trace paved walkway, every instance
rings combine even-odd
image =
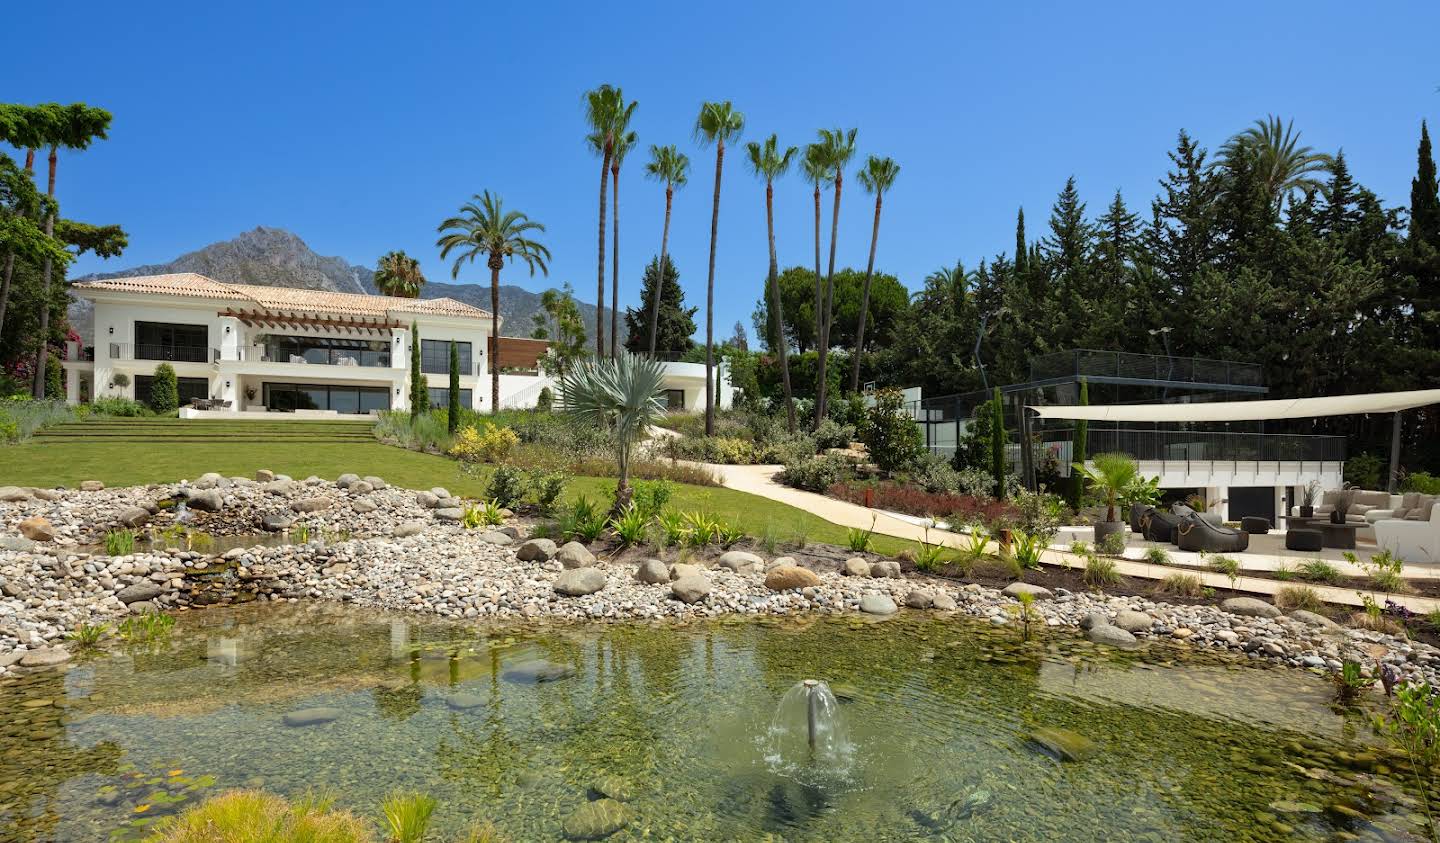
[[[968,547],[970,537],[954,532],[932,528],[928,530],[903,517],[783,485],[774,479],[784,466],[772,465],[754,465],[746,466],[703,464],[715,473],[723,486],[799,508],[840,526],[870,529],[887,536],[957,548]],[[1309,584],[1324,601],[1341,605],[1363,606],[1362,594],[1367,594],[1382,605],[1388,598],[1413,611],[1424,613],[1440,609],[1440,599],[1375,592],[1357,592],[1352,589]],[[1226,575],[1213,572],[1184,570],[1197,575],[1206,586],[1271,596],[1288,585],[1307,584],[1240,576],[1233,584]],[[1117,559],[1117,572],[1127,576],[1158,580],[1177,572],[1176,568],[1148,563],[1136,558]],[[1084,568],[1084,559],[1065,550],[1068,545],[1053,545],[1045,554],[1045,563],[1063,567]],[[1273,570],[1283,558],[1266,554],[1251,558],[1250,554],[1239,554],[1243,564],[1252,569]],[[1199,564],[1198,555],[1172,551],[1172,557],[1186,564]],[[1407,576],[1440,576],[1440,571],[1425,566],[1417,571],[1406,569]],[[1345,562],[1328,560],[1347,574],[1363,575],[1363,571]],[[1141,542],[1127,550],[1128,555],[1137,556],[1151,543]],[[1308,559],[1291,557],[1282,560],[1293,567]],[[1362,546],[1358,551],[1363,557],[1365,550]]]

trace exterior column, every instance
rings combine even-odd
[[[1282,517],[1288,516],[1288,512],[1285,499],[1288,487],[1284,486],[1276,486],[1274,489],[1274,508],[1275,518],[1273,526],[1278,528]]]
[[[65,370],[65,399],[67,404],[74,405],[80,403],[80,374],[77,368],[71,367]]]
[[[409,367],[411,332],[406,328],[393,328],[391,332],[391,369],[400,371],[398,382],[400,387],[399,394],[391,396],[391,410],[409,411],[410,407],[409,398],[410,389],[409,376]]]
[[[1207,504],[1211,501],[1221,502],[1215,506],[1210,508],[1211,512],[1216,512],[1220,517],[1222,521],[1229,521],[1228,486],[1217,486],[1207,490]]]

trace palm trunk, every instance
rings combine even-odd
[[[882,194],[877,190],[871,244],[866,274],[862,289],[862,306],[859,314],[851,382],[851,392],[858,392],[860,385],[860,366],[866,326],[871,285],[882,205]]]
[[[785,337],[782,301],[778,281],[778,271],[773,218],[773,183],[767,179],[766,188],[766,206],[769,253],[769,280],[780,364],[787,417],[787,430],[793,434],[796,429],[796,419],[788,361],[788,343]]]
[[[38,343],[33,392],[34,398],[43,399],[45,394],[50,308],[49,298],[53,267],[52,259],[47,257],[43,264],[42,285],[41,318],[38,334]],[[49,165],[47,195],[53,200],[55,192],[57,157],[57,147],[52,145],[48,160]],[[55,209],[52,203],[51,210],[46,219],[46,237],[54,237]]]
[[[724,142],[722,137],[717,143],[716,166],[713,199],[707,289],[706,318],[706,407],[705,430],[707,436],[714,435],[714,374],[713,313],[714,291],[714,275],[718,230],[718,220],[724,151]]]
[[[611,145],[607,142],[603,150],[599,199],[598,258],[598,273],[596,307],[596,358],[603,357],[605,352],[604,337],[605,259],[606,200],[611,152]]]
[[[489,266],[491,270],[492,342],[490,361],[492,395],[491,414],[498,413],[500,409],[500,377],[499,356],[500,346],[499,323],[499,273],[503,264],[499,253],[492,253],[489,260]]]
[[[813,195],[814,202],[815,284],[814,319],[815,323],[814,344],[818,347],[822,324],[821,314],[823,305],[823,283],[821,272],[821,193],[819,181],[816,181]]]
[[[612,360],[617,353],[618,323],[618,283],[619,261],[619,240],[618,189],[619,159],[614,159],[611,166],[612,184],[612,201],[613,233],[611,301],[609,353]]]
[[[653,295],[649,325],[649,353],[653,360],[657,346],[658,317],[663,287],[668,243],[668,231],[670,223],[674,189],[672,184],[666,183],[666,201],[664,223],[662,231],[662,247],[660,251],[658,282]]]
[[[815,423],[817,430],[820,422],[826,416],[828,395],[826,375],[831,323],[833,318],[833,278],[838,232],[838,217],[840,206],[843,178],[841,171],[837,169],[835,181],[832,214],[832,228],[823,307],[823,322],[818,353],[817,373],[818,377]]]

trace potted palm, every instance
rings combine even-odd
[[[1314,505],[1319,496],[1321,486],[1318,481],[1312,481],[1301,489],[1301,503],[1299,509],[1300,518],[1310,518],[1314,516]]]
[[[1124,531],[1126,524],[1118,519],[1117,506],[1120,496],[1135,483],[1138,471],[1136,464],[1130,456],[1120,453],[1101,453],[1091,458],[1089,466],[1078,462],[1073,465],[1074,469],[1082,473],[1104,497],[1106,504],[1106,516],[1104,522],[1096,522],[1094,526],[1094,538],[1097,545],[1103,541],[1106,536]]]

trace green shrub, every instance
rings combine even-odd
[[[647,521],[658,516],[672,498],[674,491],[674,484],[667,480],[639,480],[634,483],[632,500],[642,517]]]
[[[923,451],[922,437],[912,415],[905,407],[902,392],[894,389],[885,389],[875,393],[875,402],[868,410],[858,432],[860,439],[866,446],[871,459],[880,470],[889,473],[905,469],[913,465]]]
[[[1337,582],[1340,578],[1340,571],[1333,565],[1323,560],[1317,559],[1302,563],[1297,570],[1300,578],[1311,582],[1332,583]]]
[[[498,503],[499,506],[513,510],[523,500],[526,490],[525,474],[522,470],[513,466],[501,465],[496,468],[489,481],[486,491],[486,497]]]
[[[943,493],[960,493],[960,473],[954,469],[949,460],[937,454],[924,453],[917,461],[909,477],[910,482],[923,488],[928,492],[936,494]],[[984,494],[988,497],[989,488],[987,483]]]
[[[92,413],[99,415],[118,417],[140,417],[152,415],[152,411],[142,403],[128,398],[118,397],[101,397],[93,400],[91,404]]]
[[[582,495],[574,501],[568,509],[563,512],[559,520],[559,528],[562,536],[588,542],[596,541],[603,533],[607,524],[607,518],[597,505],[587,497]]]
[[[1382,488],[1381,477],[1386,465],[1380,456],[1368,452],[1352,455],[1344,462],[1344,480],[1347,485],[1354,486],[1364,489],[1377,489]]]
[[[843,424],[831,418],[827,418],[822,420],[814,432],[813,436],[816,446],[821,449],[830,448],[847,448],[855,439],[857,431],[855,426],[851,424]],[[837,406],[844,405],[837,402]]]
[[[526,479],[530,491],[541,514],[548,515],[552,514],[570,478],[566,473],[557,471],[552,472],[541,469],[534,469],[526,473]]]
[[[712,514],[700,511],[685,513],[685,519],[687,530],[685,540],[686,546],[697,547],[703,547],[716,542],[720,537],[725,526]]]
[[[1122,555],[1125,549],[1127,541],[1127,537],[1125,532],[1123,530],[1107,534],[1097,545],[1097,549],[1099,553],[1112,556],[1117,556]]]
[[[69,406],[62,401],[52,400],[36,400],[22,396],[17,398],[0,401],[0,442],[17,442],[26,440],[35,432],[46,427],[72,420],[76,409]]]
[[[1428,495],[1440,495],[1440,476],[1435,476],[1428,472],[1421,471],[1411,473],[1406,476],[1402,484],[1402,490],[1406,492],[1415,492]]]
[[[657,516],[656,521],[658,536],[658,542],[662,548],[675,547],[686,543],[689,528],[688,523],[683,513],[673,510],[665,510]]]
[[[471,529],[502,524],[504,520],[501,510],[502,506],[496,501],[492,500],[466,506],[462,514],[461,524],[464,528]]]
[[[785,464],[812,456],[817,452],[817,445],[814,439],[803,433],[790,434],[782,431],[771,436],[763,442],[755,444],[754,453],[754,461],[758,464]]]
[[[547,413],[552,411],[553,403],[553,392],[549,386],[544,386],[540,391],[537,397],[536,411]]]
[[[1012,555],[1016,562],[1023,568],[1040,568],[1044,550],[1046,549],[1046,539],[1041,534],[1033,533],[1018,532],[1013,536],[1012,545]]]
[[[777,479],[789,486],[815,492],[825,492],[831,485],[851,478],[854,474],[853,467],[845,458],[837,455],[828,454],[814,456],[786,465],[785,469],[777,475]]]
[[[150,407],[157,413],[162,414],[174,412],[178,409],[178,386],[175,371],[169,363],[161,363],[155,369],[148,398]]]
[[[1172,555],[1165,548],[1158,546],[1152,546],[1145,551],[1145,560],[1151,564],[1164,565],[1169,565],[1173,563]]]
[[[65,400],[64,371],[59,358],[52,354],[46,356],[45,398],[53,400]]]
[[[485,422],[478,428],[469,424],[460,431],[448,452],[452,456],[467,462],[481,462],[498,463],[507,458],[519,443],[519,436],[509,427],[497,426],[489,422]],[[446,433],[451,432],[447,422]]]
[[[1085,584],[1093,588],[1102,588],[1119,584],[1122,580],[1117,568],[1116,560],[1106,557],[1095,556],[1087,560],[1086,566],[1082,574],[1082,579]]]
[[[617,516],[610,520],[609,525],[622,547],[629,547],[637,545],[644,541],[647,533],[648,520],[632,500]]]

